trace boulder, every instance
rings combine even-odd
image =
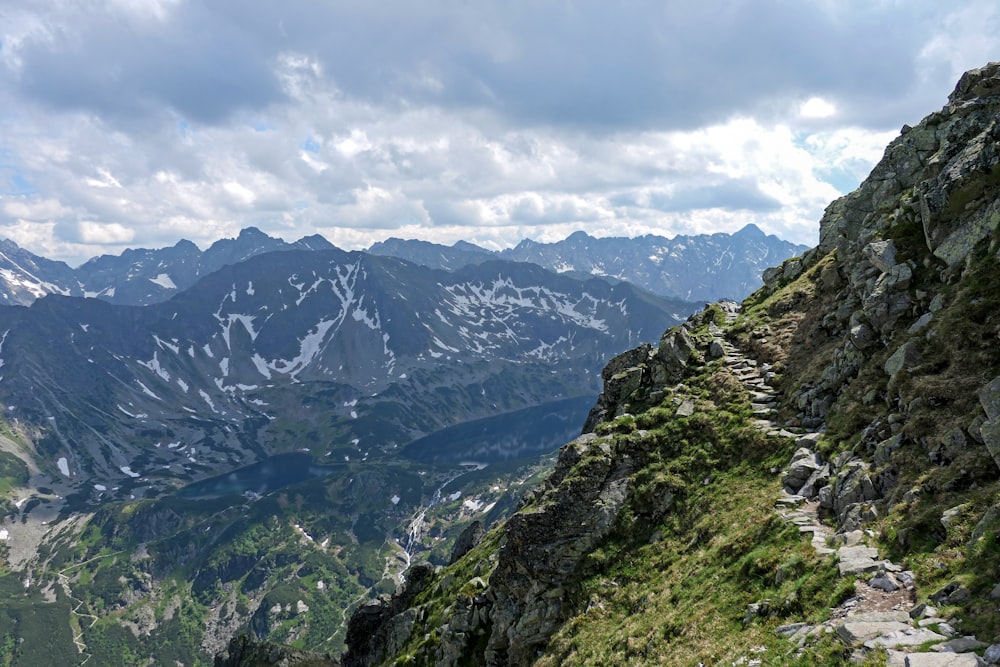
[[[891,380],[895,380],[900,371],[911,368],[922,362],[922,357],[919,351],[919,347],[917,341],[908,341],[897,348],[895,352],[887,359],[883,367],[886,374],[890,376]]]
[[[661,338],[654,358],[658,363],[654,371],[654,381],[660,385],[679,380],[683,373],[696,348],[695,343],[684,327],[680,326],[668,330]]]
[[[782,474],[782,484],[793,492],[798,492],[822,467],[818,454],[808,448],[802,447],[797,450],[788,466]]]
[[[855,459],[846,463],[837,476],[833,486],[832,497],[833,510],[842,518],[849,506],[875,500],[879,496],[870,477],[868,464],[860,460]]]
[[[863,252],[866,257],[883,273],[890,271],[897,264],[896,259],[896,249],[892,239],[875,241],[864,247]]]

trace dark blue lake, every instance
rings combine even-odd
[[[237,469],[225,474],[199,481],[186,486],[177,493],[181,497],[194,498],[215,497],[231,494],[241,494],[248,491],[262,494],[313,478],[327,475],[344,468],[342,465],[317,465],[307,453],[288,453],[273,456],[254,464]]]
[[[592,395],[561,400],[452,426],[415,441],[405,447],[403,454],[406,458],[424,463],[455,465],[466,463],[486,464],[541,455],[554,450],[577,436],[595,399]],[[276,455],[236,470],[187,485],[176,494],[184,498],[208,498],[251,492],[261,495],[287,486],[346,469],[344,464],[322,465],[315,463],[308,453],[297,452]]]
[[[410,443],[403,452],[406,457],[420,462],[456,464],[470,462],[485,464],[540,455],[550,452],[578,436],[589,412],[597,398],[593,396],[583,396],[546,403],[541,405],[459,424],[439,431]]]

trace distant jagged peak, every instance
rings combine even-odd
[[[457,250],[468,252],[477,252],[485,254],[491,254],[493,252],[476,244],[463,240],[458,240],[451,247]]]
[[[334,249],[337,247],[319,233],[311,235],[305,236],[296,241],[293,245],[309,250],[327,250]]]
[[[765,238],[769,236],[754,223],[749,223],[733,234],[734,237],[745,238]]]

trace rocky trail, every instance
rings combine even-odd
[[[724,363],[749,392],[756,427],[772,436],[794,438],[798,449],[782,474],[783,492],[776,502],[775,511],[787,523],[797,526],[800,533],[808,537],[817,553],[836,558],[840,576],[854,578],[855,594],[832,610],[828,621],[818,624],[796,622],[780,626],[776,631],[789,640],[791,653],[826,634],[834,634],[848,646],[854,648],[853,660],[860,664],[872,650],[885,650],[889,667],[971,667],[1000,664],[1000,644],[990,646],[973,636],[962,636],[954,629],[957,619],[939,617],[935,604],[945,606],[959,601],[969,593],[962,587],[947,587],[929,597],[932,604],[917,604],[915,575],[900,564],[880,558],[871,533],[860,528],[874,498],[863,463],[842,456],[831,462],[823,462],[814,449],[824,428],[808,431],[776,422],[779,396],[772,384],[775,375],[770,366],[746,355],[725,337],[723,330],[713,326],[714,343],[722,347]],[[767,601],[748,606],[745,622],[771,613]],[[722,303],[728,323],[739,317],[739,304]],[[733,664],[760,665],[765,661],[759,657],[747,657]],[[824,509],[836,525],[829,525],[819,516]],[[974,652],[986,648],[982,656]]]

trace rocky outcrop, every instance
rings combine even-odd
[[[493,627],[486,650],[486,665],[529,665],[566,617],[564,586],[568,584],[581,561],[609,532],[629,494],[629,477],[639,463],[633,458],[614,451],[609,440],[587,433],[563,448],[547,490],[532,505],[511,517],[507,524],[497,567],[490,579],[490,587],[495,599],[490,617]],[[572,480],[567,479],[572,470]]]
[[[214,667],[340,667],[340,662],[328,655],[318,655],[267,642],[258,642],[248,635],[242,634],[230,640],[226,651],[215,656]]]
[[[461,532],[455,543],[449,560],[449,564],[453,564],[463,556],[478,545],[485,534],[485,530],[481,521],[475,520]]]
[[[912,220],[920,223],[928,248],[951,269],[961,263],[975,244],[1000,224],[1000,203],[995,200],[994,190],[1000,182],[1000,128],[996,120],[1000,106],[1000,63],[991,63],[963,75],[943,109],[928,116],[917,127],[904,126],[900,136],[887,147],[883,158],[857,190],[831,204],[820,222],[820,254],[867,240],[895,224]],[[885,274],[894,264],[889,263],[877,268]]]
[[[393,596],[382,595],[357,609],[350,619],[345,642],[348,650],[342,658],[343,667],[373,667],[382,663],[384,659],[397,653],[408,637],[417,618],[418,610],[412,606],[415,597],[426,588],[435,570],[429,563],[419,563],[410,567],[405,574],[405,582]]]

